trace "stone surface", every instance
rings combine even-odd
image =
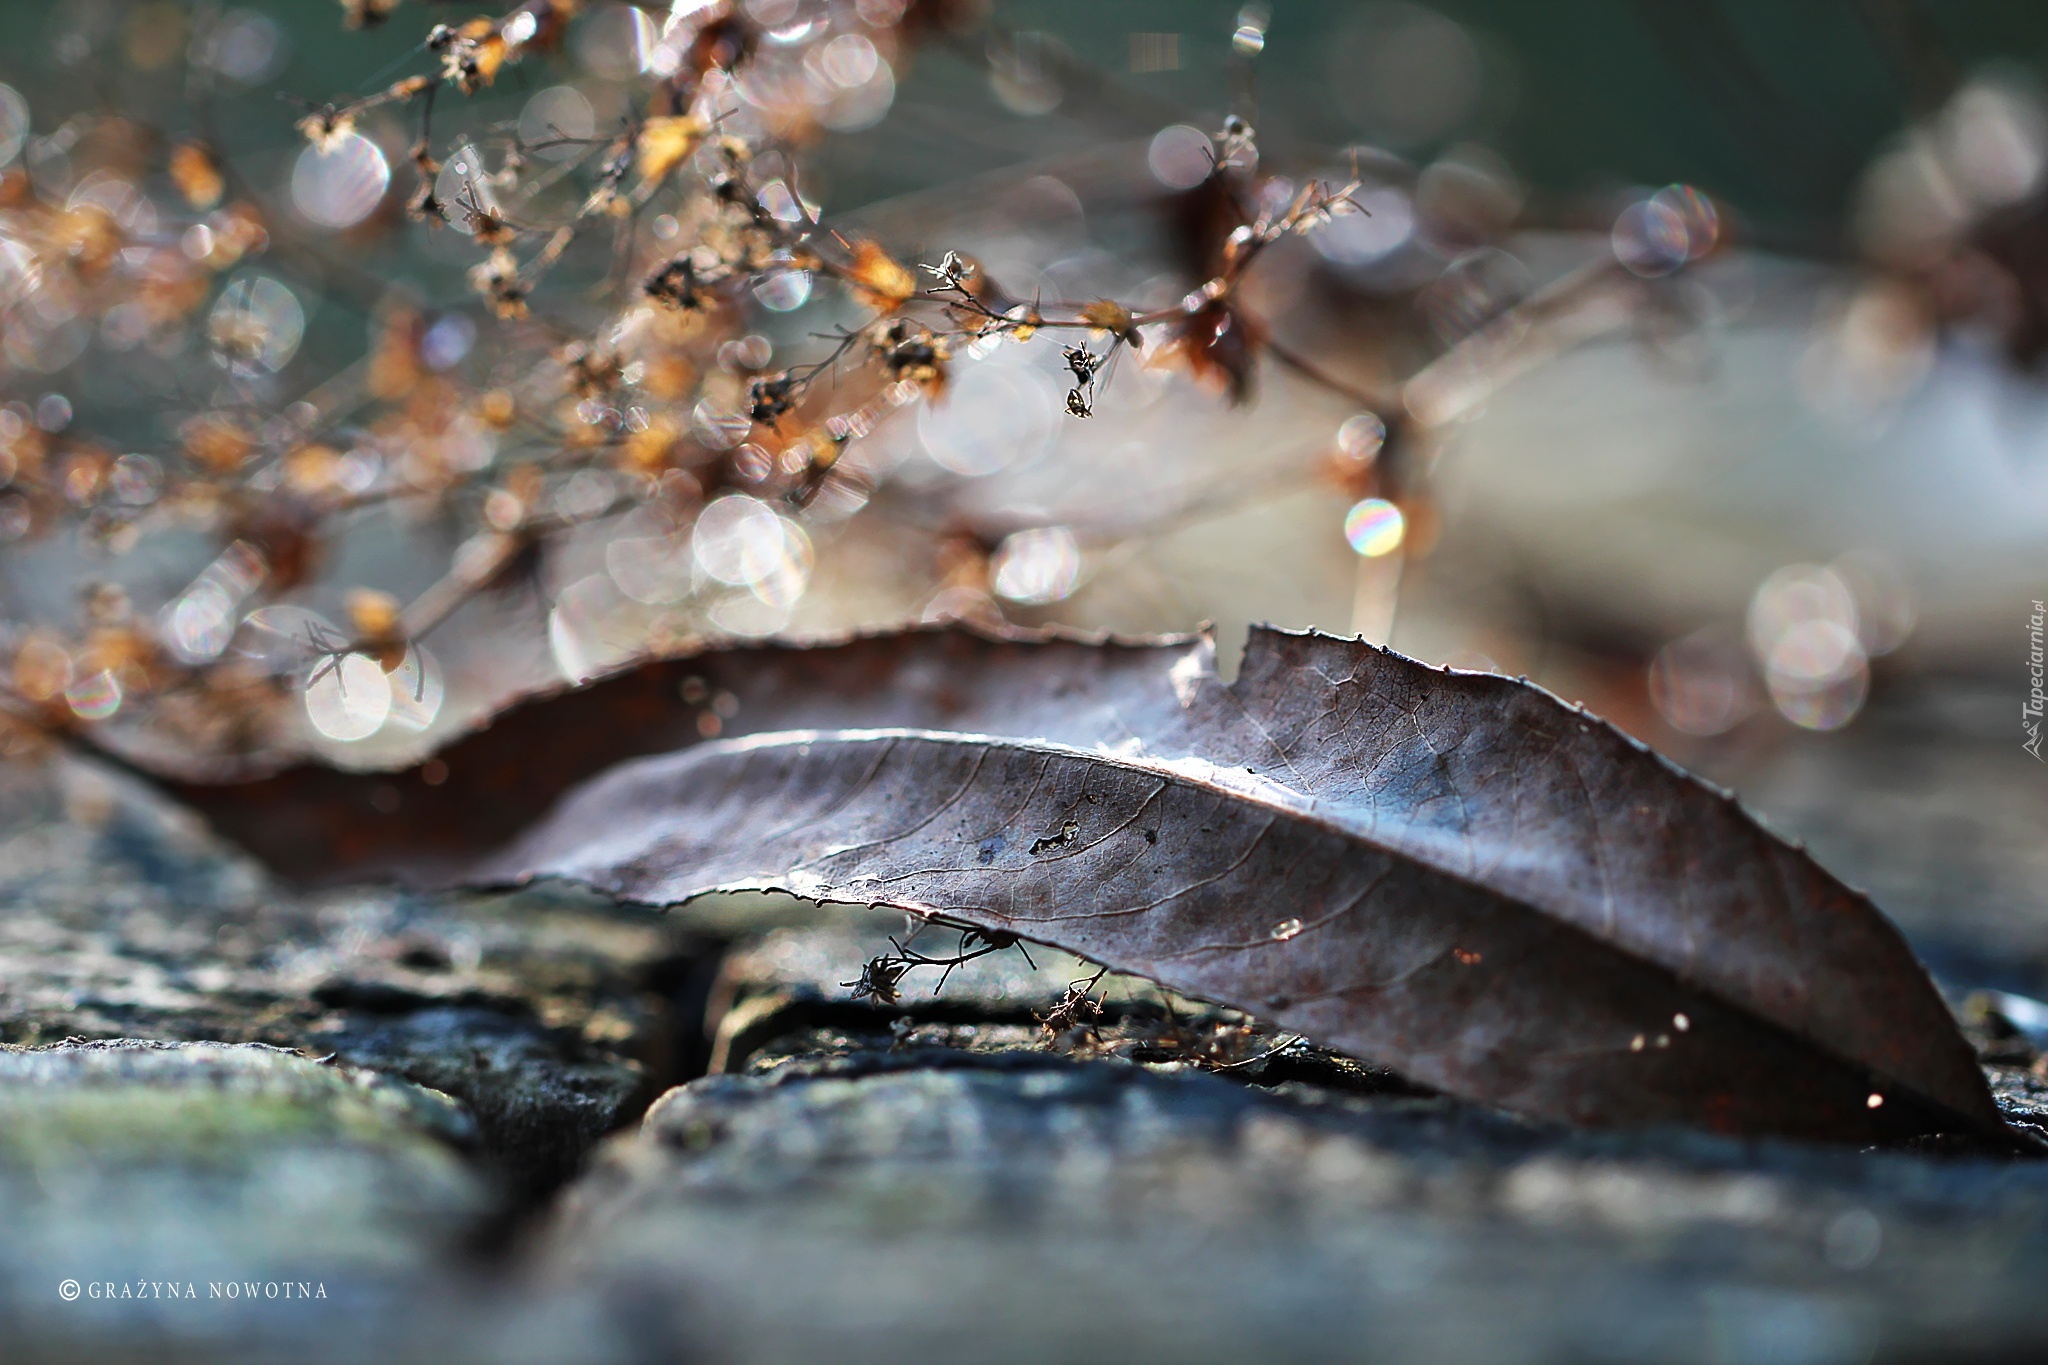
[[[941,975],[921,967],[889,1006],[854,1001],[847,982],[906,929],[902,916],[736,899],[703,903],[664,919],[561,894],[435,899],[368,888],[307,898],[284,894],[152,795],[82,767],[0,768],[0,1039],[0,1338],[12,1360],[482,1361],[1234,1359],[1366,1358],[1398,1362],[1999,1360],[2048,1350],[2037,1287],[2048,1277],[2048,1163],[1731,1142],[1683,1132],[1596,1135],[1549,1129],[1449,1099],[1142,982],[1102,980],[1101,1015],[1053,1030],[1041,1022],[1091,969],[1053,951],[1003,951]],[[2048,1125],[2048,1067],[1987,995],[1964,1009],[2008,1114]],[[927,929],[911,946],[943,957],[954,936]]]
[[[189,816],[129,783],[80,764],[0,765],[0,1041],[21,1044],[128,1037],[270,1043],[377,1069],[447,1093],[474,1115],[483,1151],[518,1191],[538,1195],[567,1176],[596,1137],[632,1119],[661,1085],[699,1069],[701,997],[713,971],[705,943],[673,920],[576,897],[421,897],[372,888],[309,899],[270,887],[253,866],[224,852]]]
[[[1725,1142],[1690,1134],[1599,1136],[1545,1130],[1438,1097],[1347,1092],[1294,1079],[1251,1086],[1187,1063],[1076,1060],[985,1035],[939,1043],[931,1026],[891,1030],[880,1013],[868,1031],[812,1030],[755,1053],[742,1074],[709,1077],[671,1092],[568,1195],[537,1272],[555,1293],[595,1297],[598,1317],[634,1339],[727,1359],[1071,1358],[1214,1359],[1859,1361],[2001,1354],[2048,1347],[2033,1288],[2048,1271],[2048,1166]]]

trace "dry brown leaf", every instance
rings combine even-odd
[[[1439,671],[1357,641],[1257,630],[1236,683],[1219,681],[1206,638],[1138,644],[984,638],[956,628],[920,630],[811,649],[765,645],[643,665],[588,688],[525,704],[412,773],[379,777],[301,769],[243,788],[183,787],[185,795],[276,864],[331,873],[452,866],[514,832],[578,778],[610,768],[465,879],[494,886],[562,876],[628,899],[669,905],[712,890],[777,888],[813,899],[877,904],[1047,943],[1242,1009],[1441,1089],[1545,1118],[1600,1125],[1684,1122],[1716,1130],[1871,1142],[1931,1131],[2005,1134],[1967,1043],[1899,934],[1864,900],[1713,791],[1597,719],[1509,678]]]

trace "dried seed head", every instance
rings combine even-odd
[[[916,281],[912,272],[893,259],[875,242],[863,240],[855,245],[853,262],[846,271],[847,283],[860,302],[885,313],[893,312],[916,295]]]
[[[800,383],[788,372],[784,371],[776,374],[757,377],[750,385],[750,417],[756,423],[773,423],[794,406]]]
[[[308,115],[296,124],[296,129],[321,151],[331,151],[354,130],[354,113],[328,104]]]
[[[687,310],[697,310],[708,305],[709,297],[703,288],[693,261],[688,255],[678,255],[645,281],[642,287],[647,296],[671,307]]]
[[[878,953],[864,965],[860,976],[856,981],[839,983],[852,989],[854,999],[872,998],[878,1005],[893,1005],[901,1000],[900,980],[913,964],[901,958]]]
[[[364,642],[382,642],[395,638],[399,629],[401,609],[397,599],[388,593],[365,588],[356,588],[349,593],[345,606],[351,627]]]
[[[204,143],[189,139],[179,142],[172,150],[169,161],[169,173],[180,194],[193,209],[211,209],[219,203],[225,190],[225,178],[212,152]]]
[[[373,27],[383,22],[397,7],[399,0],[341,0],[345,25],[350,28],[364,28]]]

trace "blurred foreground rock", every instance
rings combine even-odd
[[[0,1313],[10,1361],[143,1358],[208,1360],[234,1352],[290,1351],[321,1340],[349,1340],[366,1356],[396,1354],[412,1334],[406,1321],[432,1302],[430,1286],[456,1277],[461,1243],[491,1214],[492,1200],[463,1154],[476,1140],[472,1119],[447,1097],[406,1083],[320,1063],[261,1044],[73,1043],[0,1053],[0,1212],[9,1233],[0,1249]]]
[[[952,973],[913,972],[894,1005],[854,1004],[844,983],[905,924],[899,915],[803,911],[717,902],[661,918],[560,895],[436,899],[369,890],[307,899],[282,893],[148,794],[81,768],[0,768],[0,1034],[0,1217],[0,1353],[12,1360],[1019,1360],[1738,1361],[2003,1360],[2048,1349],[2048,1163],[1833,1151],[1678,1134],[1592,1135],[1549,1130],[1447,1099],[1136,982],[1102,982],[1102,1015],[1041,1024],[1084,970],[1064,954],[1003,952]],[[1981,1020],[2003,1101],[2017,1116],[2048,1122],[2048,1085],[2030,1074],[2031,1046]]]
[[[267,1043],[374,1069],[447,1093],[473,1116],[487,1160],[521,1193],[542,1193],[570,1173],[593,1140],[632,1117],[673,1074],[693,1072],[697,1013],[678,1042],[670,1006],[677,991],[688,992],[701,949],[675,921],[584,900],[414,897],[377,889],[311,900],[281,894],[182,812],[92,768],[0,766],[0,1041],[18,1044],[129,1037]]]

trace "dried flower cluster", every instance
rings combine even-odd
[[[422,24],[405,72],[375,91],[277,113],[305,139],[290,178],[291,212],[250,183],[221,148],[209,109],[234,53],[233,12],[197,11],[182,39],[193,128],[166,138],[114,109],[65,124],[62,184],[22,160],[0,178],[4,345],[20,396],[0,410],[0,541],[57,543],[111,557],[198,533],[213,556],[162,603],[140,609],[84,566],[81,620],[8,626],[0,645],[0,698],[10,739],[115,721],[161,749],[230,762],[287,752],[310,738],[341,744],[425,729],[450,689],[436,633],[477,602],[518,597],[575,536],[606,527],[605,567],[622,595],[648,608],[623,646],[561,594],[544,609],[556,663],[578,676],[629,649],[780,630],[816,573],[814,537],[875,503],[886,473],[862,457],[862,440],[899,408],[945,400],[965,366],[1007,345],[1055,345],[1066,364],[1068,420],[1088,419],[1122,363],[1178,367],[1236,403],[1250,396],[1263,355],[1374,408],[1384,406],[1278,346],[1245,297],[1256,265],[1274,245],[1360,211],[1355,186],[1262,174],[1252,126],[1232,116],[1209,139],[1209,172],[1182,197],[1203,222],[1192,290],[1166,305],[1019,295],[962,250],[919,262],[822,220],[804,192],[804,151],[823,136],[877,119],[919,43],[981,21],[981,7],[956,0],[717,0],[659,8],[523,0],[498,15]],[[179,370],[172,444],[129,450],[56,392],[36,396],[26,382],[74,361],[89,341]],[[477,112],[511,72],[544,73],[597,25],[623,23],[636,56],[614,75],[624,100],[603,118],[569,85],[542,92],[512,123]],[[308,300],[286,282],[305,270],[373,317],[368,354],[307,392],[286,391],[281,374],[308,335]],[[437,582],[404,596],[346,583],[344,541],[372,513],[430,531],[446,560]],[[466,288],[467,301],[385,285],[351,262],[346,244],[406,230],[409,219]],[[996,545],[960,534],[923,570],[934,607],[995,610]],[[1368,412],[1339,438],[1336,464],[1358,496],[1382,493],[1371,463],[1388,429]],[[835,317],[811,353],[781,357],[759,324],[811,302]],[[343,0],[347,28],[401,23],[424,6]],[[1046,528],[1030,546],[1072,547],[1065,528]],[[1052,600],[1033,579],[1011,601]]]
[[[378,299],[375,339],[351,387],[280,404],[273,377],[300,343],[306,315],[293,291],[267,274],[232,274],[292,230],[196,136],[164,149],[175,201],[148,197],[135,148],[116,148],[59,203],[18,166],[0,184],[8,251],[39,297],[8,311],[5,344],[16,355],[47,345],[48,296],[62,296],[61,320],[164,347],[203,313],[203,343],[227,382],[181,420],[175,449],[119,454],[58,396],[0,414],[0,518],[11,541],[76,526],[101,550],[122,555],[153,534],[201,529],[220,551],[162,611],[145,616],[109,585],[88,590],[81,630],[37,629],[8,639],[7,712],[18,725],[51,730],[123,716],[200,752],[263,751],[287,742],[303,704],[329,739],[354,739],[412,704],[424,724],[444,687],[418,644],[477,594],[522,581],[556,536],[578,525],[636,512],[646,575],[700,577],[760,604],[678,632],[771,628],[807,585],[807,518],[847,516],[873,494],[873,475],[842,456],[893,408],[942,394],[961,356],[1049,331],[1070,335],[1068,412],[1086,418],[1116,356],[1158,328],[1168,356],[1241,399],[1250,385],[1259,326],[1239,308],[1237,288],[1260,249],[1348,207],[1343,191],[1312,185],[1280,210],[1252,215],[1230,235],[1215,274],[1181,304],[1144,313],[1107,298],[1073,305],[1013,297],[977,263],[952,251],[920,269],[821,223],[802,195],[797,150],[956,15],[948,6],[879,0],[843,5],[677,5],[660,25],[635,104],[608,130],[574,117],[536,129],[453,124],[449,103],[487,91],[512,66],[549,62],[583,16],[578,0],[525,0],[499,15],[428,27],[413,72],[366,96],[313,106],[296,122],[310,149],[294,185],[304,215],[336,224],[380,206],[388,165],[364,131],[372,116],[398,111],[416,127],[405,213],[474,244],[468,282],[497,338],[481,344],[467,312],[432,313],[398,293]],[[356,589],[339,623],[289,604],[325,567],[341,522],[377,503],[466,527],[443,580],[409,601]],[[748,325],[753,309],[799,301],[828,280],[859,310],[814,358],[781,365]],[[1236,121],[1218,137],[1217,177],[1235,176],[1251,130]],[[399,6],[354,0],[343,7],[350,27],[384,23]],[[143,142],[142,130],[110,115],[90,127],[97,140]],[[602,307],[589,306],[594,260]]]

